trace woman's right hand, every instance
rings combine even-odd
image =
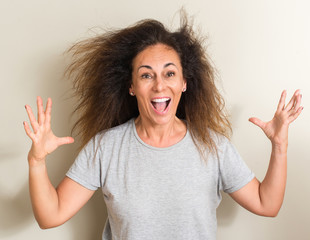
[[[51,153],[55,150],[60,146],[66,144],[70,144],[74,142],[74,139],[71,137],[64,137],[58,138],[60,137],[55,136],[51,129],[51,116],[52,100],[48,97],[46,108],[44,112],[43,102],[41,97],[37,97],[37,101],[38,119],[36,119],[30,106],[26,105],[25,107],[31,124],[32,131],[29,125],[25,120],[24,124],[24,128],[27,134],[32,141],[32,145],[28,155],[28,159],[29,163],[31,162],[35,163],[44,160],[47,155]]]

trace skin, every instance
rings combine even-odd
[[[133,62],[132,84],[129,90],[137,99],[140,115],[135,121],[138,134],[143,141],[155,147],[165,147],[173,145],[182,139],[186,132],[186,125],[175,116],[177,106],[183,91],[186,87],[186,81],[183,77],[180,59],[175,51],[161,43],[146,49],[137,55]],[[49,97],[45,110],[40,96],[37,100],[38,117],[35,117],[30,106],[25,106],[30,122],[32,130],[27,122],[23,124],[27,135],[32,141],[32,145],[28,155],[29,171],[29,188],[34,214],[38,223],[41,228],[51,228],[62,224],[72,217],[91,197],[94,192],[80,185],[66,176],[58,187],[54,188],[49,179],[46,167],[46,156],[51,153],[60,146],[73,143],[74,139],[70,137],[64,137],[60,138],[54,135],[51,128],[51,115],[52,101]],[[256,214],[267,216],[276,216],[282,204],[286,182],[288,131],[289,125],[298,117],[302,110],[301,103],[301,95],[298,89],[285,106],[286,92],[282,93],[276,112],[272,120],[268,122],[264,122],[257,118],[250,118],[249,121],[261,128],[272,143],[272,149],[269,166],[264,180],[260,183],[256,178],[239,190],[229,195],[243,207]],[[170,104],[164,113],[159,112],[154,109],[151,100],[168,96],[171,100]]]
[[[52,101],[49,97],[47,101],[46,110],[44,111],[43,103],[41,97],[37,97],[37,103],[38,115],[37,120],[35,117],[30,106],[26,105],[25,107],[33,130],[31,131],[30,127],[27,122],[24,122],[24,126],[26,133],[32,141],[32,145],[28,155],[29,173],[29,189],[34,215],[40,227],[44,229],[54,227],[62,224],[69,219],[90,199],[94,192],[87,189],[67,177],[66,176],[56,189],[54,187],[51,183],[47,173],[45,157],[62,145],[73,143],[74,139],[70,137],[59,138],[55,136],[51,129],[51,115]],[[74,196],[79,196],[78,198]]]
[[[176,113],[178,104],[183,91],[186,87],[186,81],[183,77],[182,68],[179,57],[176,51],[165,45],[161,44],[156,44],[158,45],[148,47],[134,58],[133,61],[132,83],[129,92],[134,93],[137,99],[140,116],[136,120],[136,127],[139,137],[145,142],[153,146],[160,147],[167,147],[172,145],[181,140],[186,133],[186,126],[181,120],[176,117]],[[154,107],[151,101],[155,99],[161,99],[163,98],[167,98],[171,99],[166,111],[162,112],[157,111]]]
[[[235,201],[248,210],[258,215],[269,216],[273,217],[277,215],[281,207],[284,197],[287,174],[287,159],[288,133],[289,125],[299,116],[303,109],[304,108],[300,106],[302,97],[299,90],[297,90],[287,105],[285,105],[285,101],[287,93],[283,91],[275,114],[272,120],[268,122],[264,122],[257,118],[250,118],[249,121],[261,128],[270,141],[272,146],[271,156],[268,169],[264,179],[261,183],[255,178],[245,186],[239,190],[229,195],[235,200]]]

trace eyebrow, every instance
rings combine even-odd
[[[152,67],[148,65],[142,65],[138,67],[137,71],[141,68],[146,68],[152,70]],[[171,61],[170,63],[166,63],[163,68],[165,68],[171,65],[175,66],[175,67],[177,66],[173,63]]]
[[[152,69],[152,67],[148,65],[142,65],[140,66],[139,66],[137,70],[140,70],[138,69],[142,68]]]

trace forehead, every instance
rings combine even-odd
[[[137,55],[133,60],[132,64],[134,69],[142,65],[148,65],[153,66],[160,65],[164,65],[167,63],[173,63],[178,66],[181,66],[179,54],[171,47],[163,44],[157,44],[148,47],[139,53]]]

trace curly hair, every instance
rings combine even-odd
[[[183,75],[187,82],[187,92],[181,97],[176,114],[178,118],[186,120],[188,128],[200,152],[207,149],[218,152],[211,132],[214,132],[229,137],[231,126],[224,109],[224,101],[215,84],[215,70],[203,47],[204,39],[196,36],[191,25],[188,21],[186,16],[181,16],[181,27],[175,32],[170,31],[159,21],[148,19],[140,21],[134,25],[120,30],[108,31],[102,34],[75,44],[68,51],[72,56],[72,61],[65,72],[73,79],[73,87],[75,95],[79,100],[74,111],[79,113],[79,117],[73,128],[82,138],[81,148],[97,133],[121,124],[132,118],[136,118],[139,114],[136,98],[131,97],[128,92],[132,79],[132,62],[135,56],[149,46],[161,43],[173,48],[179,55],[183,71]]]

